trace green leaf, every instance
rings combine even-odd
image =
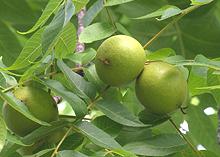
[[[72,2],[73,2],[76,9],[76,13],[77,13],[83,8],[84,8],[89,1],[90,0],[72,0]]]
[[[33,32],[43,25],[45,24],[45,23],[54,12],[56,11],[63,0],[50,0],[44,10],[41,16],[35,24],[31,29],[25,32],[18,32],[21,34],[28,34]]]
[[[157,17],[161,16],[161,18],[157,20],[164,20],[171,17],[175,16],[181,13],[182,11],[182,10],[175,6],[169,5],[167,5],[151,13],[140,17],[134,18],[135,19],[145,19]]]
[[[0,79],[2,79],[0,83],[1,86],[6,88],[10,86],[14,86],[17,85],[17,81],[16,78],[8,74],[4,71],[0,71],[0,72],[2,76],[2,78]],[[5,68],[6,67],[3,62],[2,59],[2,57],[0,57],[0,66],[1,68]]]
[[[135,89],[130,89],[132,88],[128,89],[127,90],[122,99],[123,104],[122,102],[122,104],[132,113],[137,116],[143,109],[144,111],[144,106],[140,103],[136,96],[135,91]]]
[[[82,144],[84,140],[84,136],[82,134],[78,133],[71,133],[63,142],[60,148],[60,150],[73,150],[77,149],[81,144],[82,146]]]
[[[26,105],[16,98],[15,98],[11,92],[5,93],[3,93],[0,89],[0,97],[5,101],[14,109],[19,112],[26,117],[31,120],[41,125],[49,126],[51,125],[46,122],[44,122],[34,117],[30,112],[26,106]]]
[[[179,66],[193,66],[204,67],[216,70],[220,70],[220,62],[218,61],[214,61],[210,60],[207,58],[201,55],[197,55],[199,56],[196,56],[195,60],[185,60],[173,62],[173,64],[175,64]]]
[[[132,142],[144,141],[150,138],[152,138],[153,134],[151,129],[149,128],[145,128],[129,127],[123,127],[119,134],[116,138],[116,139],[120,144],[124,146],[125,145]]]
[[[22,76],[19,81],[19,83],[23,83],[25,81],[29,79],[34,79],[34,77],[38,75],[38,76],[47,70],[50,66],[52,62],[52,60],[51,56],[47,56],[47,53],[46,53],[39,62],[36,63],[27,69]]]
[[[105,6],[110,6],[119,5],[125,3],[127,3],[135,0],[107,0],[105,4]]]
[[[79,152],[71,150],[63,150],[65,151],[61,151],[57,153],[57,157],[88,157],[88,156]]]
[[[118,123],[123,125],[135,127],[144,127],[149,126],[144,124],[138,120],[138,117],[136,117],[130,112],[120,103],[115,101],[109,100],[101,100],[96,103],[96,107],[101,111],[109,118]]]
[[[119,124],[113,121],[107,117],[105,116],[100,116],[96,118],[92,121],[93,124],[107,133],[112,136],[115,137],[118,135],[122,128],[122,125]]]
[[[84,79],[83,77],[82,77],[78,74],[72,71],[63,61],[59,60],[58,59],[57,64],[58,66],[62,72],[63,72],[67,79],[69,83],[72,88],[73,93],[74,93],[78,96],[85,100],[88,104],[90,102],[90,98],[88,97],[84,91],[89,89],[90,87],[91,89],[91,84],[85,80]]]
[[[84,65],[90,63],[95,57],[97,52],[92,48],[88,48],[90,49],[87,49],[83,52],[82,53],[78,53],[70,54],[65,57],[65,59],[68,59],[75,63],[82,65]]]
[[[15,135],[12,135],[12,134],[8,132],[7,135],[7,141],[11,142],[12,143],[16,144],[20,146],[29,146],[32,144],[27,144],[22,141],[22,138],[19,137]]]
[[[167,156],[168,157],[191,157],[196,155],[198,153],[194,154],[196,153],[194,152],[190,149],[189,148],[173,155]],[[200,153],[202,157],[217,157],[217,155],[212,152],[211,152],[207,150],[203,151],[199,151],[199,153]]]
[[[69,22],[63,29],[59,35],[58,34],[57,38],[54,50],[55,50],[55,54],[56,58],[62,59],[63,58],[69,54],[71,54],[75,51],[76,45],[76,40],[77,36],[76,35],[76,31],[75,26],[71,23]]]
[[[26,43],[23,49],[20,54],[16,60],[12,65],[5,69],[10,70],[16,70],[24,68],[31,64],[42,54],[41,37],[44,30],[45,29],[41,29],[34,33],[34,34]]]
[[[104,84],[100,79],[98,76],[97,72],[96,71],[95,65],[93,64],[91,65],[87,68],[83,68],[83,70],[85,74],[85,76],[89,82],[93,83],[98,90],[100,91],[102,88],[103,90]]]
[[[33,131],[29,134],[22,138],[22,142],[25,143],[32,144],[39,140],[48,136],[49,135],[53,132],[58,131],[66,127],[69,127],[67,126],[71,124],[67,121],[63,120],[58,120],[60,121],[56,121],[49,123],[52,125],[48,127],[49,126],[42,126]]]
[[[188,83],[189,90],[191,95],[192,96],[204,93],[204,91],[200,90],[198,90],[198,89],[207,85],[207,73],[208,69],[205,67],[192,67],[191,71],[190,72]]]
[[[67,0],[66,4],[60,8],[51,22],[45,29],[42,36],[42,50],[44,54],[48,49],[53,44],[56,39],[58,35],[70,20],[73,15],[75,11],[75,9],[74,5],[73,5],[71,0]]]
[[[148,124],[154,126],[162,123],[166,121],[170,118],[168,115],[161,116],[161,115],[159,116],[155,114],[151,113],[145,109],[145,111],[144,109],[141,113],[140,111],[139,117],[141,121],[145,124]]]
[[[190,105],[187,114],[187,121],[189,126],[189,130],[188,134],[191,139],[195,145],[201,144],[203,146],[208,150],[219,154],[220,153],[219,146],[217,142],[217,134],[216,129],[217,131],[217,126],[216,115],[213,115],[216,117],[211,116],[207,116],[204,112],[204,108],[205,109],[208,107],[216,108],[218,106],[217,105],[214,99],[211,94],[203,94],[201,95],[196,97],[198,100],[198,104],[197,106],[193,105]]]
[[[68,102],[72,107],[75,113],[78,118],[83,117],[88,113],[87,108],[85,102],[76,95],[73,93],[67,90],[60,82],[53,80],[47,80],[47,81],[43,83],[54,92],[60,96]]]
[[[0,22],[0,52],[0,56],[4,57],[3,58],[4,63],[8,66],[11,65],[19,54],[22,48],[15,34],[13,34],[13,33],[7,25],[1,21]]]
[[[41,157],[53,151],[54,151],[55,148],[51,148],[49,149],[45,149],[38,152],[32,155],[26,155],[23,157]]]
[[[100,40],[106,38],[110,36],[116,32],[115,28],[110,24],[108,23],[96,23],[94,24],[93,24],[85,28],[83,32],[81,33],[79,37],[79,41],[82,43],[92,43],[92,42]]]
[[[209,70],[208,73],[207,81],[207,85],[211,87],[210,91],[214,97],[217,103],[220,103],[220,87],[219,89],[220,81],[220,76],[215,74],[213,71],[214,70]]]
[[[118,32],[119,32],[125,35],[130,36],[131,36],[131,35],[127,29],[120,23],[119,24],[118,22],[114,24],[116,25]]]
[[[154,137],[141,142],[136,142],[125,145],[124,147],[126,150],[134,152],[135,154],[147,156],[163,156],[175,153],[180,151],[186,148],[186,144],[178,134],[161,134],[163,135],[158,135]]]
[[[215,0],[191,0],[191,5],[203,5],[213,2]]]
[[[115,149],[120,149],[121,147],[112,137],[100,129],[96,127],[96,126],[89,122],[84,121],[76,124],[76,127],[88,138],[95,144],[99,146],[104,148]]]
[[[7,133],[7,131],[5,123],[2,117],[0,115],[0,153],[5,144]]]
[[[164,48],[160,49],[154,52],[147,54],[146,59],[149,60],[163,60],[168,57],[170,56],[174,56],[175,55],[175,51],[173,49],[169,48]]]
[[[83,18],[83,22],[84,26],[87,26],[91,24],[94,19],[101,11],[104,7],[104,0],[97,0],[88,10]]]

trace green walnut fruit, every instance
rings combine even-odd
[[[97,73],[101,80],[105,83],[112,86],[118,86],[126,84],[134,80],[139,74],[143,69],[145,61],[145,52],[143,48],[139,42],[135,39],[131,37],[123,35],[117,35],[111,37],[104,41],[98,49],[97,52],[95,63]]]
[[[51,95],[47,92],[40,88],[38,88],[30,86],[24,86],[26,87],[21,87],[17,88],[14,92],[15,97],[19,99],[25,104],[28,109],[34,116],[40,120],[47,122],[51,122],[57,120],[58,118],[58,109],[56,104]],[[19,136],[24,136],[28,134],[40,126],[40,125],[35,122],[32,121],[14,109],[9,105],[5,103],[3,107],[3,117],[9,129]]]
[[[188,93],[187,86],[187,82],[184,76],[180,70],[176,67],[170,64],[163,62],[151,62],[146,65],[145,66],[143,71],[137,79],[136,82],[135,88],[137,97],[141,103],[145,106],[147,110],[153,113],[161,115],[162,114],[166,114],[170,113],[174,111],[182,105],[185,101],[187,97]]]

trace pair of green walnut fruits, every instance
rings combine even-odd
[[[138,41],[131,37],[123,35],[116,35],[105,40],[98,49],[95,62],[97,73],[101,80],[105,83],[112,86],[120,86],[131,82],[136,79],[136,83],[135,88],[137,97],[141,103],[145,106],[148,111],[157,114],[166,114],[174,111],[183,104],[187,96],[187,82],[181,71],[175,66],[161,61],[145,62],[146,55],[144,49]],[[50,122],[54,121],[58,119],[58,110],[55,102],[49,93],[40,88],[28,86],[17,88],[14,92],[15,97],[22,101],[33,115],[37,118],[43,121]],[[8,127],[11,130],[18,135],[25,136],[40,126],[40,125],[30,120],[7,104],[4,104],[3,111],[3,116]]]
[[[131,37],[123,35],[116,35],[105,40],[98,49],[96,59],[96,69],[99,76],[102,81],[109,85],[114,86],[120,86],[131,82],[136,79],[135,89],[137,97],[141,103],[145,106],[146,110],[152,113],[160,115],[167,114],[172,112],[181,107],[184,103],[188,96],[187,81],[183,74],[178,67],[161,61],[152,61],[146,62],[146,55],[144,50],[140,43],[135,39]]]

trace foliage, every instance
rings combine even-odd
[[[217,117],[218,104],[220,104],[220,60],[219,56],[220,44],[220,14],[219,10],[220,1],[216,0],[156,0],[68,0],[0,0],[0,56],[0,95],[1,99],[0,108],[1,110],[4,100],[12,107],[29,119],[41,125],[40,127],[24,137],[19,137],[8,130],[0,112],[0,157],[7,157],[56,157],[113,157],[132,157],[151,156],[182,157],[186,156],[211,157],[219,156],[220,150],[216,139],[218,122]],[[189,99],[181,109],[170,115],[160,116],[149,113],[137,99],[135,93],[134,82],[120,87],[111,87],[102,82],[97,75],[94,63],[97,48],[104,39],[116,34],[122,34],[132,36],[142,44],[146,53],[146,62],[158,60],[164,61],[179,67],[188,81]],[[58,104],[59,112],[59,120],[49,123],[40,120],[30,113],[22,102],[15,98],[11,90],[27,83],[34,80],[40,84],[54,96],[62,96],[62,101]],[[49,134],[65,129],[66,130],[59,142],[49,144],[46,140]],[[86,6],[87,11],[82,21],[85,27],[81,34],[77,34],[78,22],[77,14]],[[86,50],[78,54],[76,48],[78,41],[85,44]],[[188,122],[188,128],[178,130],[184,123]],[[197,150],[197,145],[201,145],[207,150],[203,151]],[[204,114],[210,108],[214,111],[211,115]],[[55,79],[55,74],[61,74],[61,79]]]

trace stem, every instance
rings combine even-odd
[[[1,86],[0,85],[0,89],[5,90],[5,88]]]
[[[88,105],[87,109],[89,109],[93,108],[95,104],[99,99],[100,98],[101,98],[104,93],[112,86],[108,85],[95,99]]]
[[[59,149],[63,142],[66,138],[72,129],[72,127],[68,129],[68,130],[58,144],[53,153],[51,156],[51,157],[55,157],[58,152]]]
[[[113,19],[113,18],[110,13],[108,8],[107,7],[105,8],[107,13],[108,17],[112,24],[115,29],[116,31],[117,29],[117,27]]]
[[[13,89],[19,85],[20,84],[15,84],[17,85],[11,86],[10,87],[3,89],[5,90],[2,90],[3,93],[7,92]]]
[[[195,151],[195,155],[196,153],[198,157],[202,157],[202,155],[200,153],[193,145],[185,136],[179,129],[175,123],[172,119],[169,119],[170,123],[173,125],[176,130],[185,141],[190,147],[191,148],[194,153]]]
[[[155,40],[167,29],[177,22],[184,16],[196,9],[200,7],[200,5],[195,5],[197,6],[192,6],[182,11],[182,13],[167,25],[162,29],[154,36],[143,46],[144,50],[146,48]]]

